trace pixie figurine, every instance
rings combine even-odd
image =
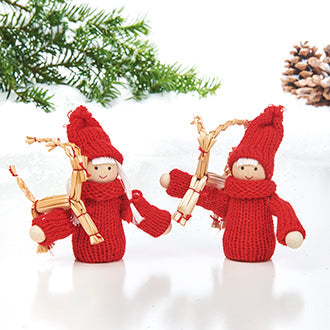
[[[305,231],[298,219],[291,205],[276,194],[276,184],[271,180],[274,169],[274,157],[283,137],[283,106],[268,106],[258,117],[249,123],[242,140],[229,156],[228,164],[231,174],[226,178],[224,188],[220,189],[206,185],[199,198],[197,204],[213,212],[225,220],[225,229],[223,237],[223,247],[225,256],[233,260],[249,262],[259,262],[269,260],[274,253],[276,241],[272,216],[277,217],[277,230],[276,235],[278,242],[291,248],[298,248],[302,243],[305,237]],[[170,196],[182,198],[189,186],[192,176],[175,168],[169,173],[162,176],[160,182]]]
[[[79,147],[82,154],[88,158],[87,169],[89,179],[82,184],[81,198],[89,215],[92,219],[104,241],[91,246],[89,237],[80,224],[78,217],[74,215],[72,211],[58,208],[47,213],[41,214],[33,219],[30,234],[31,238],[43,246],[50,246],[56,241],[72,234],[72,244],[75,257],[78,261],[90,263],[112,262],[123,258],[126,243],[122,220],[135,224],[139,228],[154,237],[158,237],[170,229],[171,215],[166,211],[149,204],[138,190],[131,190],[122,167],[123,156],[112,144],[109,137],[104,131],[100,125],[92,116],[85,107],[81,106],[70,114],[70,122],[67,126],[67,132],[68,140]]]

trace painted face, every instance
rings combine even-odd
[[[91,175],[88,180],[100,183],[108,183],[113,181],[117,178],[118,170],[117,164],[109,164],[111,163],[103,164],[93,164],[92,161],[88,161],[87,168],[88,173]]]
[[[265,173],[263,166],[259,163],[256,165],[242,165],[238,166],[237,164],[238,162],[237,161],[233,164],[232,169],[232,174],[235,178],[243,180],[263,180],[266,178]]]

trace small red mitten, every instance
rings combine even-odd
[[[141,192],[137,190],[132,190],[132,199],[131,201],[137,210],[144,219],[136,226],[154,237],[158,237],[166,231],[170,225],[171,221],[171,215],[169,212],[160,209],[152,205],[146,201]]]

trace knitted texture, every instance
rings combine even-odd
[[[242,180],[229,176],[226,180],[224,189],[220,190],[206,186],[202,192],[198,201],[199,205],[214,212],[226,220],[226,225],[223,240],[223,247],[226,257],[234,260],[251,262],[264,261],[268,260],[272,257],[275,247],[275,236],[272,215],[277,216],[277,239],[281,244],[286,245],[285,240],[286,235],[292,231],[299,231],[305,237],[305,231],[299,221],[291,205],[287,202],[279,198],[276,194],[276,186],[274,182],[270,180],[258,180],[254,181]],[[182,172],[176,169],[170,172],[170,184],[167,191],[170,195],[181,198],[184,194],[189,185],[191,177],[188,173]]]
[[[115,181],[108,183],[85,182],[82,187],[82,193],[81,197],[86,207],[88,214],[90,215],[103,238],[105,242],[95,245],[91,245],[88,236],[81,226],[77,227],[72,236],[73,251],[77,260],[90,263],[98,263],[116,261],[122,259],[125,252],[125,248],[126,242],[122,222],[122,218],[120,213],[123,199],[126,196],[120,180],[116,179]]]
[[[48,213],[41,214],[37,217],[32,220],[32,226],[35,225],[39,226],[43,231],[46,237],[45,241],[38,244],[44,246],[50,246],[53,242],[57,240],[62,239],[70,235],[74,231],[74,226],[70,220],[71,211],[66,211],[62,209],[55,209]]]
[[[82,184],[82,193],[81,197],[86,207],[88,213],[92,218],[100,233],[105,241],[96,245],[91,245],[89,237],[81,225],[73,226],[71,219],[71,212],[57,209],[47,214],[41,215],[34,219],[32,223],[39,226],[44,232],[47,239],[41,244],[47,247],[57,240],[68,236],[72,233],[72,244],[75,257],[78,261],[89,263],[99,263],[116,261],[122,259],[125,252],[126,241],[122,223],[122,218],[128,222],[132,222],[132,213],[130,207],[131,201],[144,219],[138,226],[142,230],[154,237],[157,237],[164,233],[170,224],[171,216],[167,211],[161,210],[147,202],[143,197],[141,192],[133,191],[133,198],[130,202],[126,196],[121,180],[117,179],[109,183],[100,183],[88,181]]]
[[[277,239],[281,244],[286,245],[285,239],[287,234],[292,231],[299,231],[305,239],[306,234],[304,229],[300,223],[295,221],[296,217],[297,219],[295,212],[289,203],[280,198],[276,193],[268,200],[268,206],[272,214],[279,219],[286,219],[285,224],[284,221],[279,221],[277,225]]]
[[[170,225],[171,221],[171,214],[165,210],[161,210],[147,202],[144,198],[141,192],[137,190],[133,190],[133,195],[132,202],[135,207],[140,214],[144,219],[137,226],[142,230],[154,237],[158,237],[164,233]]]
[[[167,189],[166,191],[169,195],[174,197],[183,198],[185,194],[189,187],[192,177],[191,175],[185,172],[183,172],[177,169],[175,169],[170,172],[170,184]]]
[[[69,118],[70,122],[67,126],[67,133],[68,139],[71,143],[75,143],[81,150],[82,154],[88,157],[89,160],[101,157],[109,157],[113,158],[122,164],[123,162],[123,156],[111,143],[110,139],[101,126],[92,116],[85,106],[79,106],[78,108],[69,114]]]
[[[251,158],[257,160],[264,168],[267,179],[271,179],[274,169],[274,162],[275,154],[283,138],[283,106],[277,106],[271,105],[264,110],[260,115],[250,122],[240,143],[233,151],[228,160],[229,169],[231,169],[234,162],[241,158]]]
[[[226,218],[226,228],[223,238],[223,246],[224,252],[227,258],[243,261],[263,261],[268,260],[272,257],[275,247],[275,236],[272,215],[267,205],[268,197],[275,193],[276,187],[274,182],[267,180],[246,181],[228,177],[225,186],[225,191],[230,197]]]
[[[221,217],[225,217],[227,209],[227,204],[228,200],[227,195],[224,195],[221,190],[217,189],[213,187],[206,186],[202,192],[201,190],[197,204],[208,210],[211,210],[215,213]],[[183,198],[189,187],[193,175],[181,171],[177,169],[175,169],[170,172],[170,184],[166,191],[170,196],[174,197]],[[221,198],[221,203],[214,203],[215,200],[220,200]]]
[[[77,260],[89,263],[98,263],[116,261],[121,259],[125,253],[126,241],[122,221],[133,222],[133,217],[130,205],[131,202],[144,218],[137,226],[152,236],[157,237],[164,233],[170,224],[171,216],[167,211],[161,210],[150,204],[143,198],[142,193],[137,191],[133,192],[133,199],[129,201],[125,191],[123,182],[117,178],[113,182],[102,183],[87,181],[82,184],[81,199],[84,203],[87,211],[104,240],[100,244],[90,245],[90,238],[81,225],[73,226],[71,219],[71,212],[65,212],[61,210],[56,210],[33,219],[33,224],[38,224],[46,235],[46,240],[41,244],[48,246],[57,240],[72,234],[72,244],[74,254]],[[123,155],[112,145],[109,137],[84,106],[79,106],[76,110],[68,114],[70,122],[67,126],[67,135],[70,142],[76,144],[81,150],[82,154],[90,160],[101,157],[110,157],[123,164]]]

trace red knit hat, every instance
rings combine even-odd
[[[72,112],[68,114],[70,122],[67,126],[67,133],[68,139],[71,143],[75,143],[81,150],[82,154],[88,157],[89,160],[101,157],[110,157],[122,164],[123,162],[123,155],[112,145],[109,137],[102,128],[100,124],[93,118],[91,113],[83,106],[79,106]]]
[[[275,154],[283,138],[283,106],[278,106],[270,105],[260,115],[250,122],[242,139],[238,146],[233,151],[228,160],[228,165],[231,170],[234,162],[241,158],[248,158],[257,160],[263,167],[265,171],[266,177],[268,180],[272,177],[274,169],[274,162]]]

